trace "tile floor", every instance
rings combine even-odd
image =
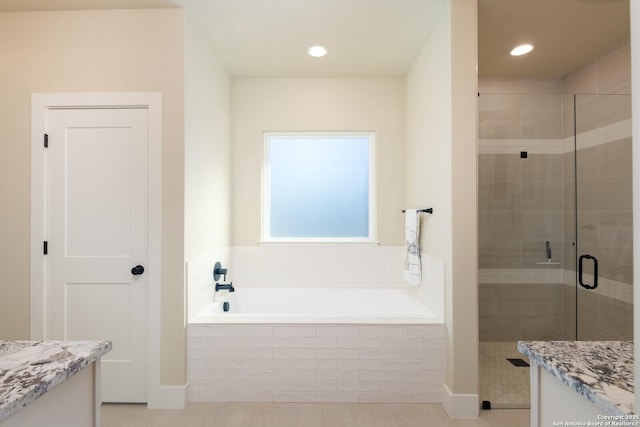
[[[483,411],[478,419],[450,419],[440,404],[345,404],[323,403],[193,403],[183,410],[150,410],[144,405],[120,404],[102,404],[102,427],[124,427],[133,426],[156,427],[191,427],[195,426],[220,427],[524,427],[530,425],[530,410],[514,409]]]
[[[480,342],[480,401],[490,400],[492,408],[499,409],[530,408],[530,370],[526,367],[515,367],[506,358],[520,358],[529,363],[528,359],[517,350],[517,342]]]

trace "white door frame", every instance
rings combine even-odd
[[[31,175],[31,248],[30,252],[31,266],[30,334],[32,340],[40,340],[46,337],[45,311],[46,307],[46,266],[47,258],[43,254],[43,242],[47,240],[46,207],[46,181],[47,161],[43,140],[46,129],[47,110],[59,108],[143,108],[148,110],[149,139],[148,150],[148,202],[148,269],[144,272],[148,274],[147,339],[147,394],[149,407],[180,407],[180,402],[175,393],[164,393],[161,386],[161,367],[160,363],[161,343],[161,254],[162,150],[162,98],[160,93],[152,92],[133,92],[131,93],[41,93],[32,95]],[[184,406],[184,397],[181,403]]]

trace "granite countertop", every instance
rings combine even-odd
[[[518,345],[518,350],[544,369],[580,394],[584,396],[605,412],[612,415],[626,415],[634,413],[634,350],[632,341],[520,341]]]
[[[17,412],[25,406],[57,385],[63,382],[88,365],[112,349],[111,341],[0,341],[0,421]]]

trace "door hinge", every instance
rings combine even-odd
[[[48,243],[49,242],[45,241],[43,243],[43,254],[46,255],[48,254]]]
[[[45,133],[44,136],[44,147],[47,148],[48,148],[48,134]]]

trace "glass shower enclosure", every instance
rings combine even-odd
[[[575,95],[575,142],[574,153],[566,160],[574,162],[574,189],[569,191],[567,197],[574,196],[575,215],[569,215],[575,222],[576,259],[572,258],[571,270],[576,271],[575,314],[577,340],[633,340],[633,299],[632,184],[631,101],[629,95]],[[571,247],[567,247],[568,255],[575,255]]]
[[[633,281],[632,252],[631,100],[629,95],[510,94],[480,93],[478,106],[479,200],[479,277],[481,373],[481,399],[493,407],[527,407],[529,403],[527,361],[514,349],[518,340],[631,340],[633,333],[632,285]]]

